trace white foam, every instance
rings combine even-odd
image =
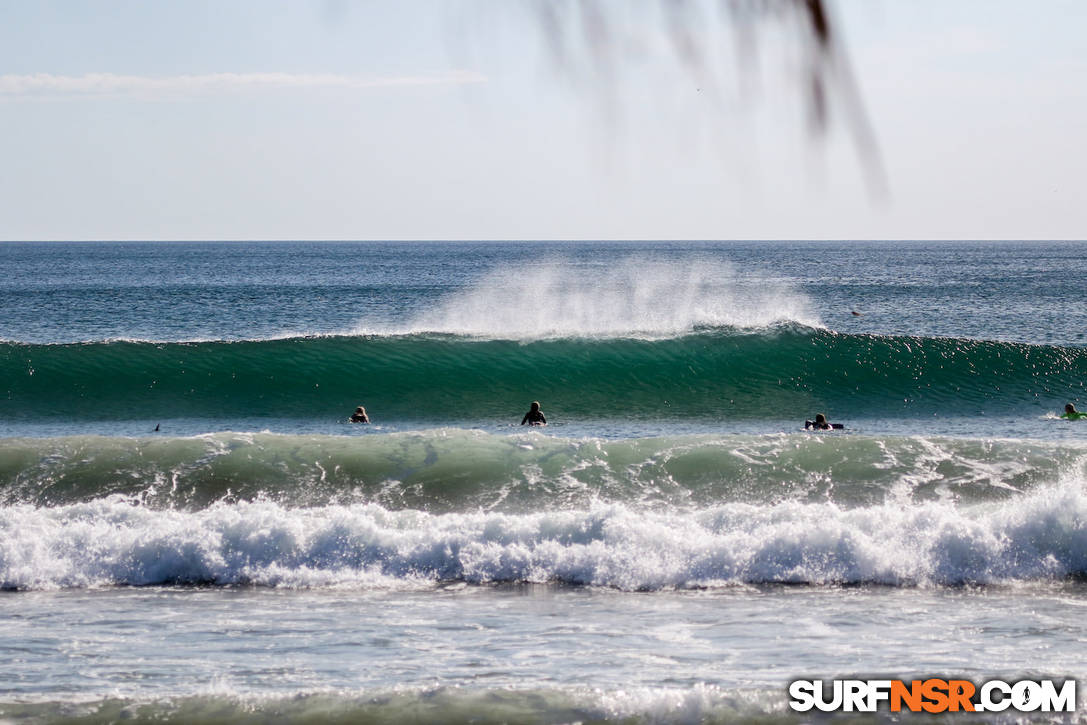
[[[773,714],[784,713],[786,704],[780,693],[754,690],[727,692],[713,685],[698,683],[689,688],[637,687],[614,691],[604,691],[597,694],[598,706],[607,720],[633,720],[654,723],[702,723],[708,720],[767,719]]]
[[[832,503],[729,504],[694,512],[649,512],[619,504],[521,515],[486,512],[433,515],[411,510],[391,511],[373,504],[292,509],[267,501],[217,505],[201,511],[154,510],[118,496],[55,508],[5,507],[0,516],[0,587],[29,589],[192,582],[299,587],[416,587],[439,581],[563,581],[631,590],[732,585],[755,582],[839,583],[874,582],[896,585],[983,583],[1061,578],[1087,572],[1087,498],[1078,480],[1002,502],[960,506],[944,502],[883,505],[845,510]]]
[[[709,259],[677,265],[627,256],[606,267],[580,265],[560,260],[527,269],[504,267],[489,271],[477,284],[446,299],[442,305],[419,315],[406,326],[375,328],[361,322],[355,333],[403,334],[442,333],[506,339],[571,337],[676,336],[706,327],[761,328],[785,322],[822,327],[818,313],[804,294],[785,281],[739,274],[731,264]]]

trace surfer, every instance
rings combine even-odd
[[[531,403],[530,410],[526,413],[521,422],[522,427],[526,423],[532,426],[544,425],[548,424],[540,408],[540,404],[537,400]]]
[[[370,421],[364,407],[358,406],[350,418],[350,422],[355,423],[369,423]]]
[[[818,430],[822,430],[843,429],[845,425],[836,423],[834,424],[828,422],[824,414],[820,413],[815,416],[815,421],[809,420],[805,420],[805,429]]]
[[[1059,417],[1071,420],[1076,420],[1087,417],[1087,412],[1081,412],[1077,411],[1072,403],[1065,404],[1064,414]]]

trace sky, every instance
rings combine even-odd
[[[833,28],[845,52],[833,71],[826,134],[812,132],[803,38],[788,16],[740,22],[713,0],[692,0],[693,13],[679,29],[660,0],[595,0],[607,27],[589,42],[572,0],[182,0],[163,4],[136,0],[0,0],[0,240],[483,239],[1087,239],[1087,4],[1079,0],[829,0]],[[692,41],[701,59],[694,63],[676,39]],[[544,3],[561,23],[549,34]]]

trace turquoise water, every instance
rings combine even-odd
[[[1081,613],[1087,605],[1087,425],[1057,418],[1067,401],[1087,409],[1087,312],[1073,274],[1087,262],[1087,245],[1076,243],[519,243],[2,244],[0,253],[0,719],[97,721],[122,719],[557,722],[788,719],[785,685],[800,676],[1083,677]],[[805,433],[802,422],[820,412],[847,427],[839,433]],[[531,400],[540,400],[550,425],[532,430],[517,425]],[[372,425],[346,422],[355,405],[366,405]]]
[[[9,382],[3,417],[14,422],[145,420],[149,422],[183,418],[210,419],[247,426],[283,417],[332,425],[343,422],[353,400],[365,400],[374,422],[397,426],[425,424],[491,426],[514,419],[527,398],[544,397],[554,423],[579,424],[585,421],[650,422],[666,433],[673,425],[702,424],[715,428],[738,420],[754,421],[817,410],[868,422],[899,418],[952,419],[963,417],[1040,416],[1079,398],[1087,375],[1087,348],[942,338],[845,334],[791,325],[754,331],[716,330],[660,339],[484,340],[447,335],[315,337],[260,341],[180,343],[118,342],[39,345],[0,343],[0,374]]]

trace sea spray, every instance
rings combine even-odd
[[[505,266],[491,270],[472,286],[446,297],[433,309],[422,312],[405,326],[376,328],[383,334],[443,333],[491,339],[604,338],[627,337],[662,338],[682,336],[706,328],[762,329],[786,322],[814,328],[822,327],[816,306],[792,284],[781,279],[772,285],[762,277],[745,277],[734,266],[709,256],[686,265],[677,265],[626,255],[591,265],[575,265],[566,260],[554,259],[525,268]],[[355,333],[374,332],[375,328],[362,322]]]

